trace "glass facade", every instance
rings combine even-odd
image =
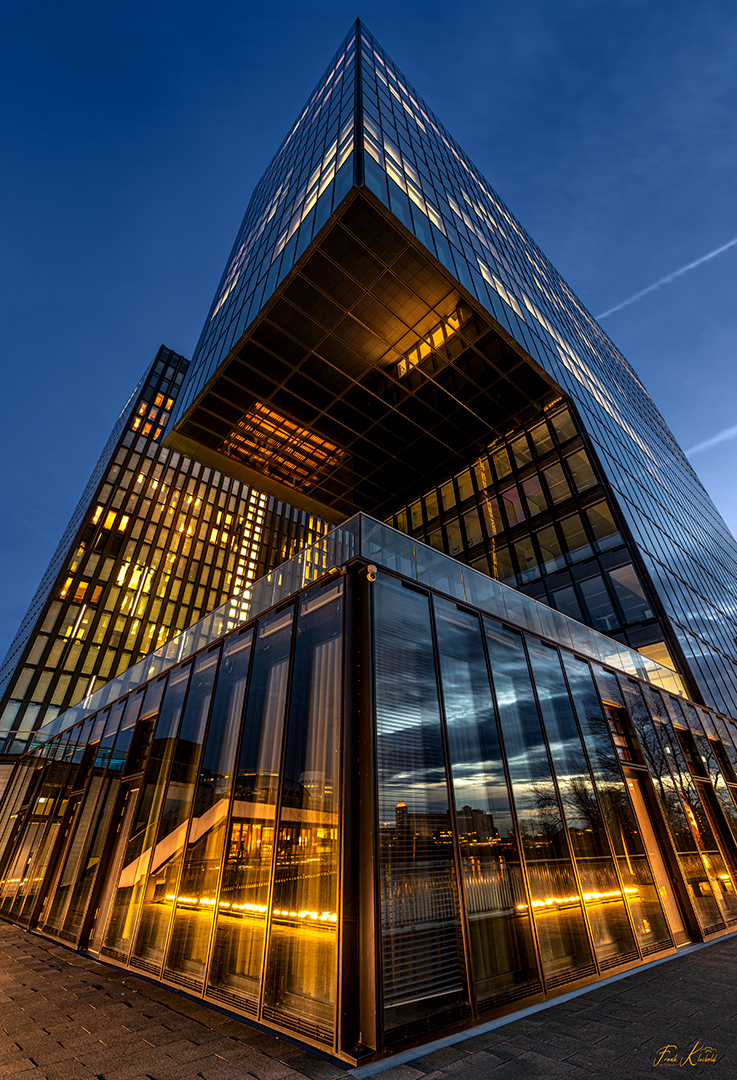
[[[658,617],[646,576],[634,566],[632,551],[618,525],[611,499],[607,499],[597,464],[589,458],[569,409],[558,402],[526,430],[492,442],[487,453],[388,519],[396,527],[551,606],[609,636],[625,642],[668,667],[676,667],[664,638],[668,633],[667,621]]]
[[[632,664],[638,655],[593,631],[378,521],[359,515],[297,560],[318,568],[309,579],[290,572],[289,563],[271,574],[287,584],[236,627],[221,621],[217,635],[191,637],[194,648],[89,713],[70,710],[9,772],[0,811],[0,915],[212,1002],[351,1061],[557,993],[733,928],[737,920],[737,727],[731,719],[687,701],[668,668]]]
[[[33,733],[208,613],[234,596],[233,618],[238,618],[255,580],[325,532],[325,523],[223,473],[162,445],[162,432],[182,386],[189,361],[162,347],[121,413],[0,670],[0,752],[13,755],[24,752]]]
[[[737,711],[736,544],[634,371],[451,135],[369,32],[356,22],[255,191],[166,436],[172,447],[205,446],[216,456],[261,473],[272,495],[313,507],[333,523],[358,509],[379,516],[408,511],[432,486],[437,492],[487,455],[495,492],[451,519],[445,515],[431,531],[431,542],[456,556],[484,543],[489,572],[545,593],[555,606],[668,662],[686,679],[691,695],[728,714]],[[537,580],[589,546],[598,560],[544,585]],[[543,411],[553,402],[566,403],[571,431],[550,429]],[[298,441],[302,471],[284,467]],[[496,521],[505,531],[487,551]],[[425,525],[440,516],[425,502]],[[618,533],[622,543],[617,556],[608,552]],[[265,431],[271,440],[269,454],[261,453]],[[598,502],[588,494],[596,477]],[[556,449],[570,440],[561,461]]]

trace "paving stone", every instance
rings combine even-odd
[[[36,1068],[36,1062],[31,1062],[29,1057],[25,1057],[20,1060],[9,1065],[0,1065],[0,1077],[15,1077]]]
[[[414,1080],[419,1077],[424,1078],[424,1072],[407,1064],[402,1064],[388,1069],[380,1074],[383,1080]]]
[[[198,1080],[249,1080],[341,1080],[350,1068],[323,1058],[166,987],[149,983],[135,974],[68,951],[9,924],[0,922],[0,1077],[27,1073],[36,1080]],[[528,1077],[585,1076],[587,1080],[633,1080],[652,1075],[654,1052],[668,1041],[689,1049],[697,1035],[716,1046],[721,1059],[700,1069],[709,1080],[737,1078],[737,938],[727,938],[604,986],[596,987],[568,1001],[558,1001],[537,1012],[429,1053],[418,1048],[416,1058],[398,1066],[387,1059],[376,1080],[413,1080],[418,1077],[448,1080],[524,1080]]]
[[[348,1066],[344,1064],[336,1064],[331,1061],[324,1060],[304,1050],[282,1043],[279,1050],[280,1059],[298,1073],[313,1080],[335,1080],[346,1075]],[[423,1068],[418,1063],[412,1062],[419,1068]]]
[[[96,1074],[77,1060],[71,1059],[44,1068],[42,1075],[45,1080],[96,1080]],[[36,1080],[36,1075],[32,1073],[28,1075],[28,1080]]]
[[[257,1052],[252,1052],[247,1058],[238,1063],[258,1080],[281,1080],[288,1077],[297,1075],[294,1070],[283,1062]]]
[[[539,1039],[524,1035],[520,1035],[510,1040],[510,1045],[520,1049],[524,1052],[532,1051],[536,1054],[555,1059],[562,1060],[571,1055],[568,1049],[556,1044],[544,1042]]]
[[[457,1043],[447,1047],[442,1047],[418,1058],[412,1060],[411,1065],[427,1073],[433,1072],[468,1056],[468,1052],[463,1044]]]
[[[226,1061],[213,1055],[202,1059],[197,1064],[197,1074],[205,1080],[242,1080],[243,1076],[243,1070]]]

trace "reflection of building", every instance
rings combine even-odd
[[[487,811],[465,805],[457,810],[459,827],[466,835],[470,843],[480,844],[499,840],[499,834],[494,825],[493,816]]]
[[[254,194],[166,434],[168,448],[275,502],[337,527],[218,608],[44,726],[30,752],[11,766],[0,819],[0,914],[221,1005],[354,1062],[570,989],[737,927],[737,727],[733,721],[729,612],[714,616],[732,586],[733,543],[717,521],[710,539],[698,532],[713,510],[632,371],[374,40],[356,23]],[[677,554],[698,538],[698,559]]]

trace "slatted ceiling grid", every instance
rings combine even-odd
[[[488,436],[489,418],[495,412],[507,420],[511,409],[516,415],[530,408],[532,398],[548,392],[548,385],[518,356],[502,361],[509,375],[491,369],[482,335],[488,332],[488,323],[467,306],[453,335],[438,332],[457,311],[461,296],[451,282],[363,197],[355,197],[298,272],[277,296],[224,372],[228,382],[220,388],[218,380],[181,428],[184,435],[224,448],[223,437],[234,406],[247,409],[249,395],[350,453],[356,476],[342,486],[315,485],[314,495],[333,507],[388,504],[399,477],[417,474],[458,453],[458,444]],[[375,234],[395,261],[391,267],[382,264],[368,248]],[[323,296],[325,326],[318,321],[314,295]],[[502,357],[510,348],[489,341],[490,354]],[[234,381],[243,389],[233,395],[224,389]],[[528,394],[509,382],[509,377],[522,383]],[[336,297],[352,309],[341,313]],[[415,421],[416,429],[406,428],[406,419]]]

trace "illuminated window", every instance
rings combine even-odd
[[[510,527],[522,522],[526,517],[519,492],[516,487],[513,487],[501,492],[501,498],[506,511],[507,517]]]
[[[439,323],[428,332],[425,339],[420,340],[417,344],[408,350],[404,359],[397,363],[397,374],[399,378],[403,377],[416,366],[429,357],[433,351],[440,354],[444,359],[448,360],[452,359],[450,349],[452,341],[461,328],[461,322],[467,322],[471,316],[470,310],[459,305],[458,309],[445,320]]]
[[[98,504],[93,515],[91,520],[93,524],[97,524],[100,518],[103,511],[103,506]]]
[[[502,479],[511,472],[511,466],[508,453],[506,449],[501,449],[493,454],[492,459],[495,471],[498,479]]]
[[[566,458],[566,462],[571,472],[575,486],[578,491],[582,491],[597,484],[597,479],[595,475],[585,451],[581,450],[570,455]]]
[[[277,413],[264,404],[256,402],[219,449],[231,458],[248,460],[249,467],[305,492],[325,476],[331,473],[348,459],[348,454],[309,429],[300,426]]]
[[[119,531],[125,531],[128,525],[130,519],[128,515],[123,515],[120,520],[118,527]]]
[[[554,428],[559,442],[564,442],[573,437],[577,432],[574,424],[568,410],[565,409],[551,418],[552,422]]]

